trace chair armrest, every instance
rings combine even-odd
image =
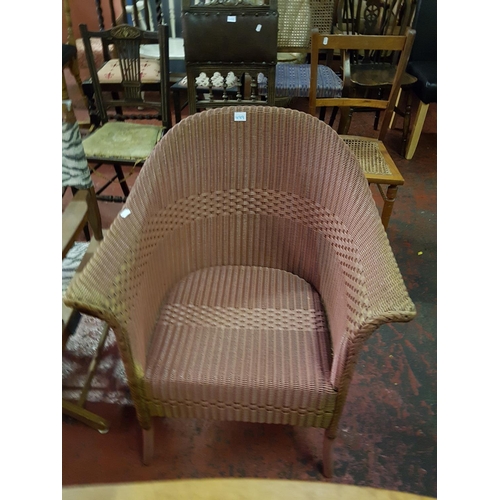
[[[332,329],[332,340],[334,344],[334,352],[331,376],[331,382],[336,389],[341,388],[351,376],[357,356],[365,340],[382,324],[394,322],[408,322],[416,316],[415,306],[410,298],[384,229],[376,212],[372,210],[370,217],[377,218],[376,223],[355,224],[350,227],[351,242],[357,250],[357,262],[349,261],[342,271],[348,284],[344,291],[348,297],[344,310],[344,323],[335,318],[339,313],[338,298],[324,293],[327,316],[335,321],[338,326],[337,330]],[[373,203],[372,199],[366,202]]]
[[[149,267],[139,265],[142,234],[142,230],[149,210],[142,205],[138,209],[136,202],[134,210],[125,218],[118,215],[107,232],[106,236],[84,268],[74,276],[65,294],[64,304],[81,312],[101,319],[109,324],[117,337],[126,369],[133,369],[132,377],[142,372],[146,360],[147,342],[150,332],[143,334],[144,330],[148,330],[150,325],[145,319],[151,317],[151,304],[143,300],[138,300],[144,280],[144,273]],[[134,206],[132,193],[125,207]],[[163,294],[158,300],[162,300]]]
[[[62,258],[64,258],[75,241],[78,234],[82,231],[84,226],[87,221],[88,212],[89,208],[87,199],[88,193],[86,190],[79,190],[64,211],[62,217]]]

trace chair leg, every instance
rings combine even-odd
[[[395,118],[397,113],[396,110],[398,108],[400,100],[402,93],[402,88],[400,88],[398,94],[395,104],[395,107],[391,117],[389,128],[392,129],[394,124]]]
[[[123,171],[120,165],[118,164],[113,164],[118,179],[120,183],[123,193],[125,197],[128,197],[129,193],[129,189],[124,176]]]
[[[102,434],[104,434],[108,432],[110,425],[108,421],[101,417],[72,402],[62,399],[62,413],[71,417],[97,430]]]
[[[326,478],[333,478],[333,447],[334,439],[330,439],[327,435],[327,431],[325,429],[325,433],[323,443],[323,473]]]
[[[430,104],[425,104],[420,101],[414,125],[409,137],[408,146],[406,153],[405,158],[409,160],[413,157],[418,143],[426,116]]]
[[[64,72],[64,68],[63,67],[62,74],[62,100],[68,100],[69,98],[65,76]]]
[[[406,91],[406,102],[404,114],[403,132],[401,150],[401,156],[405,157],[406,147],[407,149],[409,130],[410,126],[411,110],[411,104],[412,100],[410,91]]]
[[[394,203],[397,195],[398,186],[394,185],[389,185],[387,189],[386,193],[384,193],[380,185],[377,186],[384,200],[384,204],[382,210],[381,218],[384,229],[387,230],[387,229],[392,212]]]
[[[342,109],[341,107],[341,114],[340,121],[338,129],[338,133],[341,134],[348,134],[351,122],[353,110],[352,108],[347,108],[343,107]]]
[[[82,81],[80,75],[78,63],[77,57],[73,58],[70,64],[70,70],[77,83],[80,92],[84,100],[86,99],[85,92],[84,94]]]
[[[143,457],[142,461],[144,465],[149,465],[153,459],[154,451],[154,419],[152,419],[150,429],[142,429],[143,447]]]
[[[338,107],[334,107],[330,116],[329,125],[331,127],[333,127],[334,122],[338,111],[339,109]]]

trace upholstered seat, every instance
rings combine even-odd
[[[418,80],[413,89],[419,100],[426,104],[437,102],[437,60],[432,61],[410,61],[408,65],[408,71],[418,79]]]
[[[122,122],[107,122],[88,137],[83,142],[85,154],[88,160],[95,158],[108,158],[128,160],[143,160],[147,158],[162,135],[163,127],[159,126]]]
[[[276,67],[276,97],[303,97],[307,98],[309,96],[310,74],[310,64],[278,64]],[[318,65],[317,94],[320,97],[338,97],[342,95],[343,82],[339,76],[330,68],[324,65]]]
[[[98,72],[99,81],[102,83],[121,83],[123,78],[122,75],[119,59],[111,59],[104,64]],[[160,79],[160,64],[159,59],[140,59],[140,75],[142,83],[157,83]]]

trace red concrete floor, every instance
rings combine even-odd
[[[390,489],[437,497],[436,474],[436,342],[436,244],[437,106],[432,104],[413,160],[407,161],[400,156],[401,118],[387,135],[386,145],[407,182],[400,189],[388,230],[388,235],[411,296],[417,307],[418,317],[410,323],[386,325],[373,334],[364,346],[351,386],[334,449],[335,461],[333,482]],[[328,481],[321,474],[322,430],[275,425],[164,419],[156,421],[156,454],[153,463],[146,467],[140,462],[141,436],[133,407],[89,402],[88,407],[111,421],[110,431],[104,435],[67,417],[63,417],[62,430],[63,485],[121,482],[184,478],[225,477],[252,477]],[[350,133],[372,133],[373,114],[356,113]],[[121,204],[100,202],[103,225],[108,227],[120,209]],[[86,119],[81,99],[68,77],[70,96],[74,98],[78,119]],[[294,106],[306,110],[307,102],[297,102]],[[94,181],[98,186],[102,179],[94,175]],[[62,201],[64,206],[70,197],[68,192]],[[137,172],[128,181],[132,185]]]

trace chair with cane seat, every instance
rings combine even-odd
[[[381,50],[399,54],[398,63],[388,99],[360,98],[351,97],[331,98],[318,98],[315,92],[315,83],[312,78],[309,102],[309,112],[315,116],[317,107],[339,107],[341,111],[341,118],[339,126],[339,133],[354,154],[361,166],[369,183],[376,184],[384,201],[381,215],[383,226],[387,229],[399,186],[404,184],[404,179],[383,143],[395,105],[396,100],[401,84],[401,80],[406,68],[415,34],[415,30],[408,30],[406,35],[348,35],[342,34],[328,35],[315,32],[312,36],[311,75],[315,75],[315,68],[318,64],[319,53],[320,49],[340,50],[343,67],[344,78],[349,79],[350,50]],[[377,138],[360,137],[345,135],[351,119],[351,112],[357,108],[385,111]],[[387,186],[386,192],[382,189]]]
[[[115,219],[99,251],[65,293],[67,305],[109,322],[116,336],[144,440],[143,459],[146,464],[153,458],[153,426],[156,417],[210,419],[311,426],[325,429],[323,470],[326,476],[332,476],[332,446],[356,361],[364,342],[381,323],[412,320],[416,310],[407,292],[362,170],[346,144],[327,124],[307,114],[287,108],[267,106],[236,106],[211,109],[188,116],[166,134],[146,162],[125,205],[127,216]]]

